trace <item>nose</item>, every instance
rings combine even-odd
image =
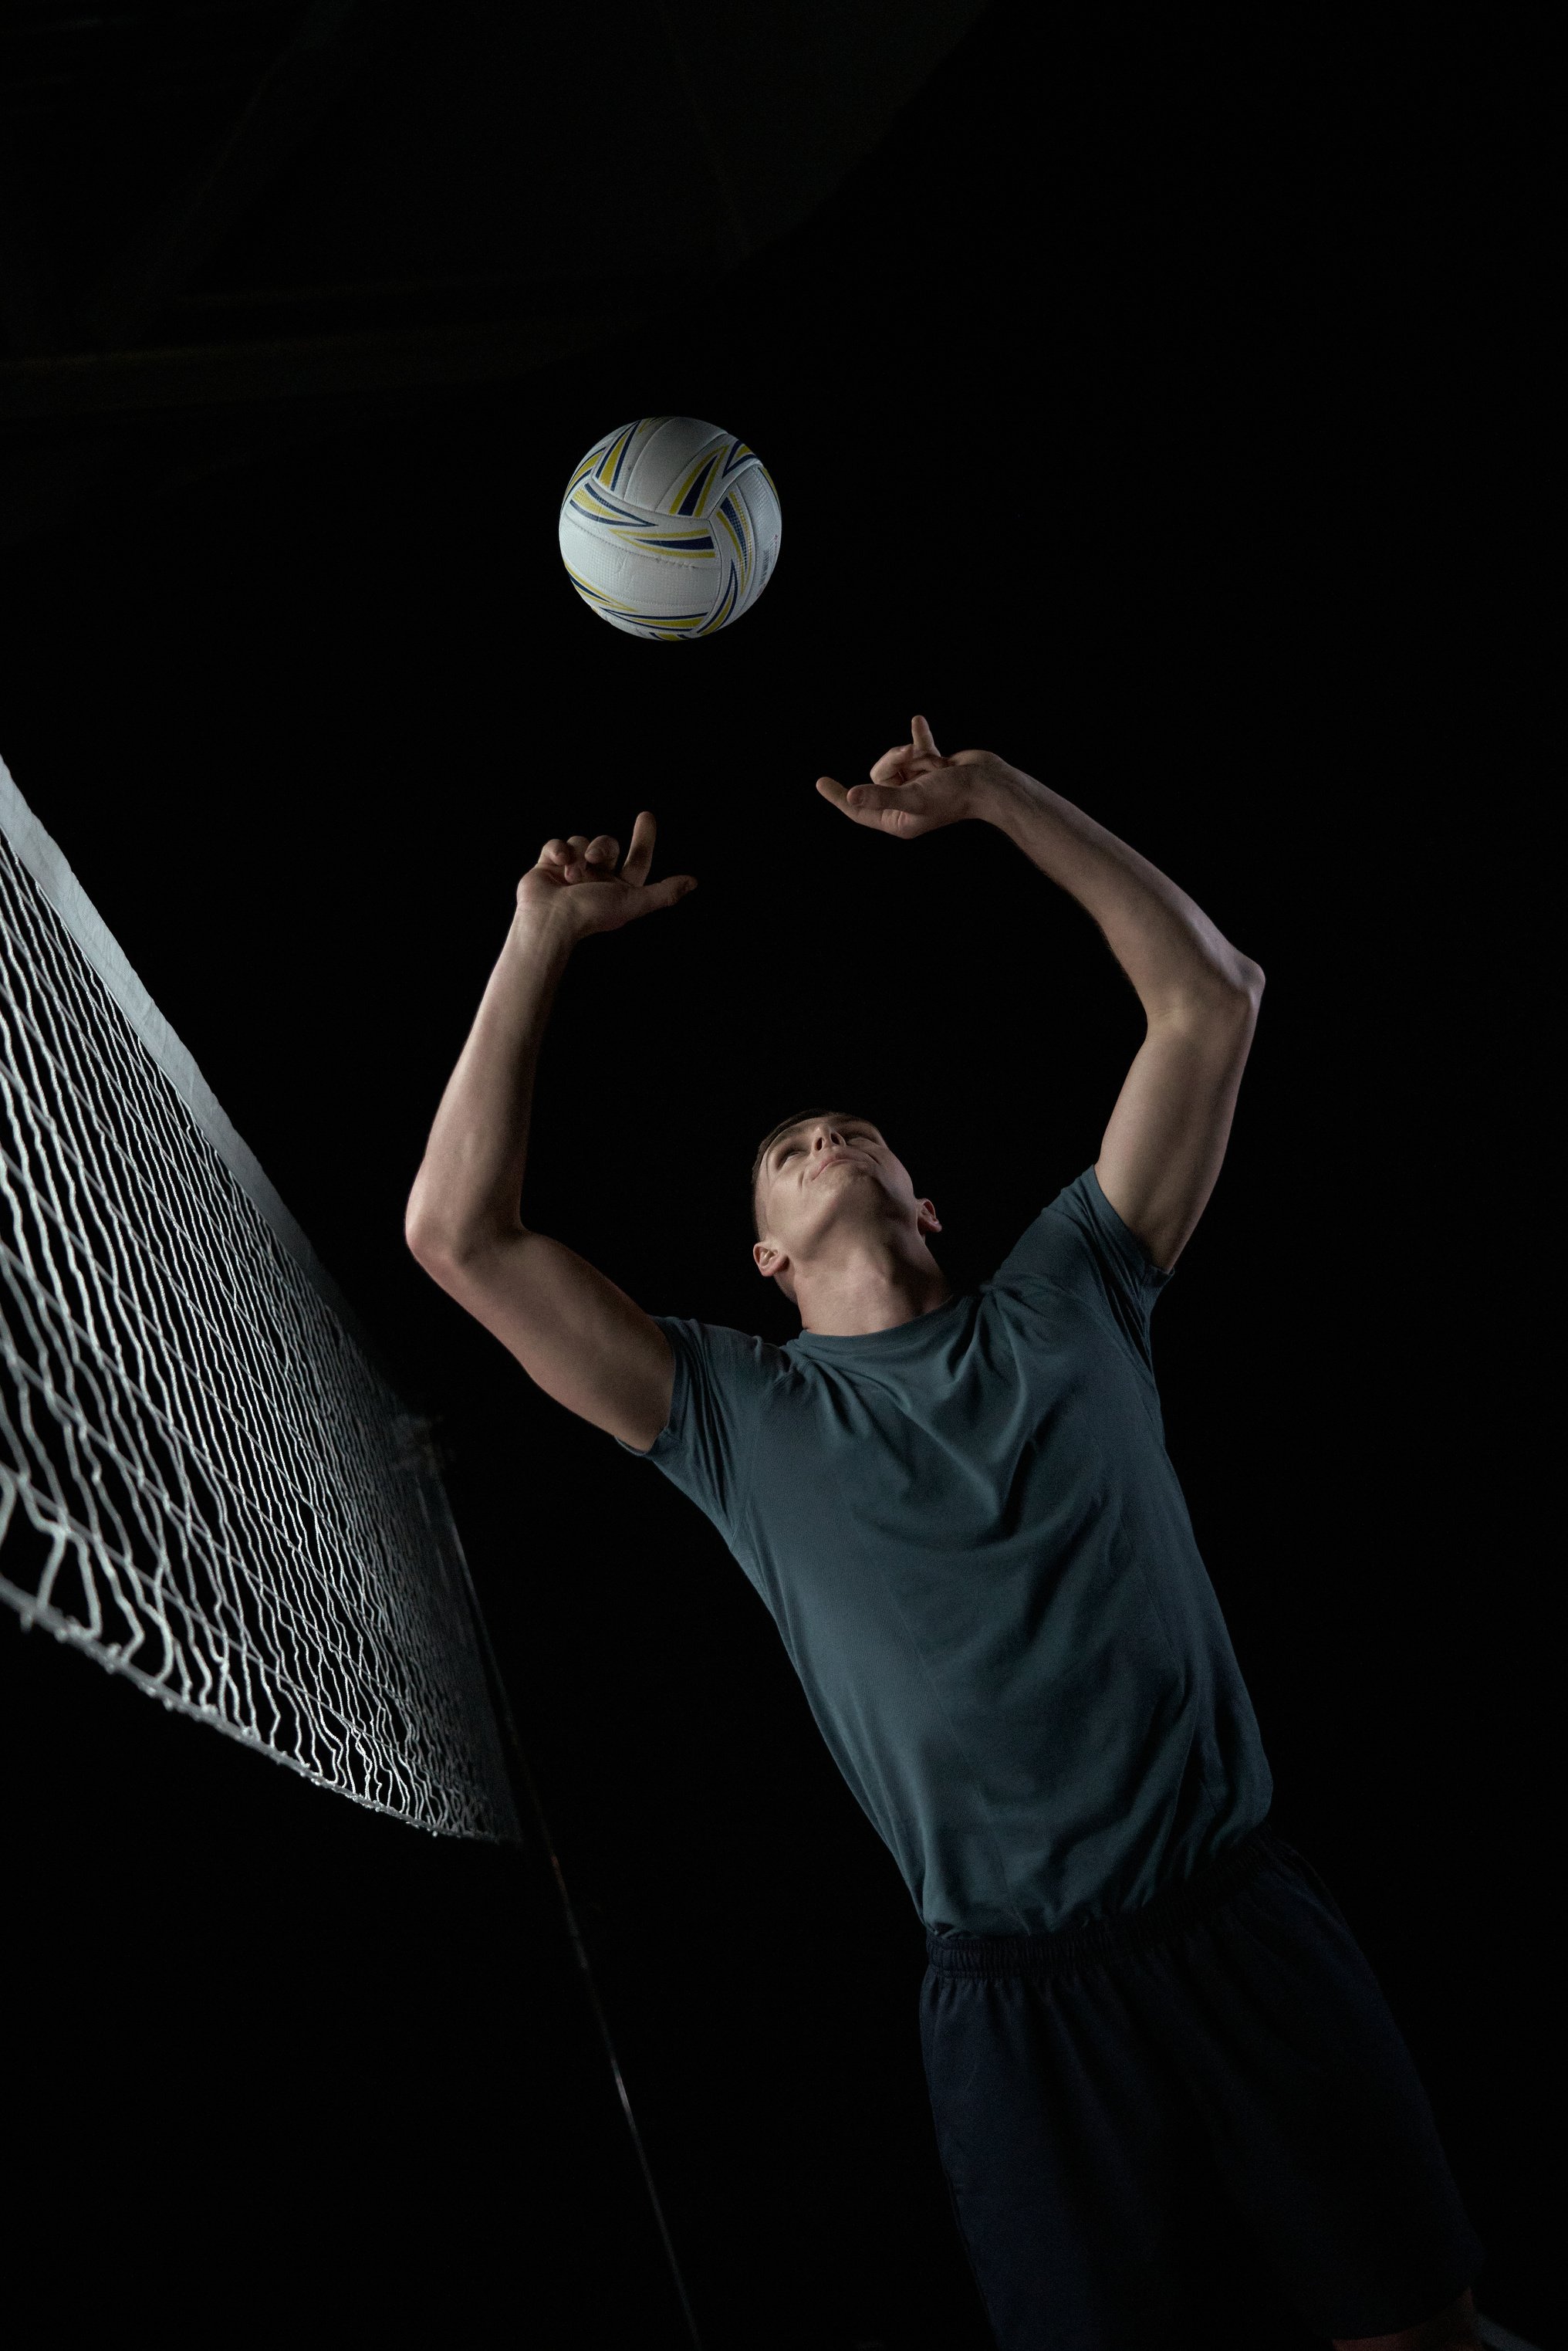
[[[844,1139],[838,1130],[828,1127],[818,1130],[813,1148],[818,1152],[844,1147]]]

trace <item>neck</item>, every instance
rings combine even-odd
[[[900,1326],[942,1305],[956,1293],[921,1238],[911,1247],[890,1239],[866,1239],[846,1256],[836,1256],[833,1262],[817,1267],[795,1267],[796,1301],[803,1331],[831,1335],[865,1335]]]

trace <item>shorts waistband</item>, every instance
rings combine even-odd
[[[1145,1947],[1207,1914],[1228,1899],[1268,1862],[1284,1857],[1290,1853],[1266,1820],[1185,1882],[1168,1886],[1134,1911],[1108,1917],[1088,1919],[1052,1934],[1003,1937],[937,1936],[927,1930],[926,1946],[930,1966],[940,1977],[1047,1977],[1083,1959]]]

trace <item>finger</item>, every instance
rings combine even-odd
[[[695,889],[697,885],[695,876],[684,874],[666,878],[656,883],[643,887],[636,899],[629,902],[629,919],[634,919],[645,914],[671,906]]]
[[[612,836],[601,833],[589,842],[586,852],[587,862],[597,868],[613,869],[619,859],[620,853],[619,842]]]
[[[940,757],[928,724],[925,716],[917,716],[912,719],[912,731],[914,738],[914,747],[918,755],[932,757]]]
[[[924,797],[916,787],[856,786],[846,794],[846,813],[859,822],[902,838],[919,829],[925,814]]]
[[[644,810],[639,813],[635,820],[631,841],[622,871],[622,879],[639,886],[644,883],[651,862],[656,837],[656,823],[652,811]]]
[[[823,777],[817,781],[817,790],[855,821],[881,828],[883,809],[898,809],[907,806],[908,794],[900,789],[869,786],[844,787],[834,778]]]
[[[586,874],[585,853],[589,845],[587,836],[576,834],[569,837],[569,849],[570,852],[566,869],[566,878],[572,882],[580,881]]]
[[[567,842],[558,837],[547,842],[541,852],[538,861],[540,866],[559,867],[570,862],[570,852]]]
[[[887,783],[901,776],[910,759],[917,755],[917,747],[913,743],[888,749],[873,765],[868,772],[873,783]]]

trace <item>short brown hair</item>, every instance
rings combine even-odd
[[[761,1235],[756,1209],[756,1189],[766,1155],[775,1143],[790,1129],[811,1119],[864,1115],[846,1113],[841,1110],[821,1105],[799,1112],[779,1122],[762,1139],[757,1147],[751,1169],[750,1192],[754,1237],[760,1240]]]

